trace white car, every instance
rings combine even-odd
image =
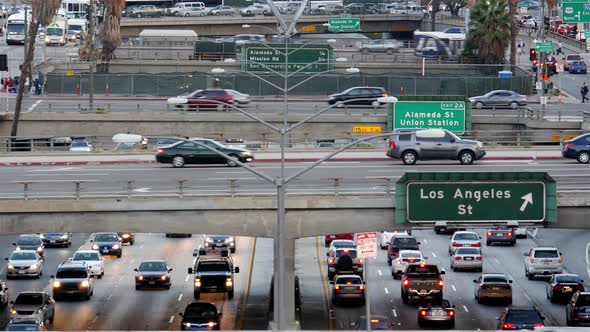
[[[89,142],[83,141],[75,141],[71,143],[69,150],[71,152],[91,152],[92,150],[92,146]]]
[[[424,257],[420,251],[416,250],[400,250],[398,258],[392,260],[391,274],[394,279],[398,279],[409,264],[420,264],[425,263],[426,257]]]
[[[448,248],[448,252],[450,256],[454,254],[458,247],[481,247],[481,238],[477,233],[470,231],[459,231],[454,233],[452,237],[450,237],[451,240]]]
[[[356,245],[354,241],[350,240],[333,240],[330,244],[328,251],[328,253],[334,250],[342,248],[352,248],[356,249]]]
[[[271,13],[271,10],[269,6],[264,4],[254,4],[242,9],[240,12],[243,15],[250,15],[252,14],[257,15],[261,14],[263,15],[267,15]]]
[[[535,19],[531,18],[530,18],[526,20],[523,25],[528,28],[536,28],[538,24]]]
[[[250,96],[249,94],[245,94],[232,89],[224,89],[233,97],[234,101],[241,105],[249,104],[251,100]]]
[[[69,260],[75,262],[83,262],[90,268],[90,272],[93,276],[97,276],[101,279],[104,274],[104,260],[102,256],[98,250],[77,250],[74,254]]]
[[[43,273],[43,261],[37,252],[33,250],[19,250],[17,251],[13,251],[10,256],[6,259],[8,262],[6,273],[6,279],[10,279],[14,277],[34,277],[38,279]]]
[[[198,7],[194,7],[177,13],[178,16],[191,17],[200,17],[208,15],[208,13],[206,9]]]
[[[409,232],[405,230],[403,231],[385,231],[381,232],[379,239],[380,243],[380,248],[383,249],[387,249],[389,244],[392,237],[392,236],[400,234],[401,235],[411,235],[411,231]]]
[[[554,274],[559,274],[563,273],[563,257],[556,247],[537,247],[531,249],[526,253],[524,255],[525,274],[529,280],[533,280],[536,275],[548,276]]]

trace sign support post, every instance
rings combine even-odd
[[[364,259],[363,280],[364,284],[366,317],[367,332],[371,332],[370,304],[371,304],[367,286],[368,282],[367,281],[369,275],[368,271],[369,263],[369,259],[377,257],[377,234],[374,232],[368,232],[364,233],[357,233],[356,237],[357,241],[357,257],[363,259]]]

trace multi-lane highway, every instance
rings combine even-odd
[[[102,165],[39,167],[9,167],[2,169],[3,179],[0,183],[0,198],[23,197],[23,185],[19,182],[35,182],[29,186],[29,196],[65,196],[72,197],[74,193],[74,181],[88,182],[82,184],[82,196],[101,195],[128,195],[128,182],[132,181],[131,195],[174,195],[178,193],[178,179],[187,180],[184,184],[184,194],[226,194],[230,192],[230,180],[235,180],[235,192],[245,194],[260,193],[273,194],[276,190],[274,186],[244,169],[205,165],[174,169],[169,165],[151,164],[139,165]],[[407,171],[435,172],[516,171],[546,171],[556,180],[558,190],[590,189],[590,170],[586,165],[578,163],[574,160],[481,160],[470,166],[462,166],[456,161],[440,162],[420,162],[414,166],[404,166],[399,160],[369,162],[328,162],[314,169],[290,183],[287,190],[291,193],[309,193],[334,192],[334,179],[339,179],[339,191],[353,193],[383,193],[386,189],[386,179],[390,179],[394,191],[394,182]],[[272,177],[276,177],[281,169],[278,163],[253,163],[249,164]],[[287,174],[291,174],[311,164],[304,162],[297,163],[293,162],[286,165]]]

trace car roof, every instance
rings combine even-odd
[[[88,266],[82,261],[66,261],[58,266],[58,270],[61,269],[82,268],[86,268]]]
[[[99,253],[99,254],[101,253],[97,250],[78,250],[73,254],[80,253]]]
[[[537,247],[531,248],[534,250],[557,250],[557,248],[556,247],[552,247],[547,246],[543,247]]]
[[[145,263],[162,263],[166,264],[166,261],[162,260],[144,260],[140,262],[140,264]]]
[[[459,234],[476,234],[477,236],[477,233],[473,231],[457,231],[452,235]]]
[[[16,252],[23,253],[36,253],[36,251],[34,250],[14,250],[11,254]]]
[[[20,237],[18,238],[23,237],[40,237],[40,235],[38,234],[22,234],[18,236]]]
[[[420,250],[400,250],[399,253],[400,257],[403,254],[414,254],[419,253],[417,254],[422,254]]]

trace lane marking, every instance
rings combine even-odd
[[[334,328],[333,324],[334,319],[333,310],[330,299],[328,287],[328,282],[323,264],[322,245],[322,241],[320,237],[316,237],[317,253],[317,258],[320,270],[320,275],[322,279],[323,285],[324,294],[328,311],[330,314],[330,319],[328,320],[329,330],[333,330]]]
[[[183,295],[182,293],[181,293],[178,298],[179,303],[182,299]]]
[[[170,325],[172,322],[173,324],[174,319],[174,315],[172,315],[169,320]]]
[[[589,278],[590,278],[590,243],[589,241],[586,247],[586,253],[585,257],[586,267]]]
[[[433,252],[432,251],[432,256],[435,258],[437,258],[437,255]]]
[[[495,261],[499,264],[501,265],[501,262],[497,259],[499,258],[494,257]]]
[[[377,271],[380,277],[381,275],[382,277],[382,273],[380,269],[378,270]]]
[[[29,113],[33,111],[42,101],[43,100],[39,100],[37,101],[29,107],[25,113]]]
[[[428,239],[424,239],[423,241],[426,245],[428,243],[427,240]]]
[[[187,275],[185,279],[185,282],[189,282],[188,281],[190,277],[190,275]]]
[[[467,305],[463,305],[463,307],[466,313],[467,312],[468,314],[469,311],[467,307],[465,306]]]
[[[108,302],[112,297],[114,295],[110,294],[107,299]]]
[[[398,317],[397,313],[395,309],[392,309],[393,316],[397,318]]]
[[[454,290],[452,291],[457,291],[455,286],[453,285],[451,285],[451,288]]]
[[[205,180],[217,181],[224,180],[259,180],[261,179],[251,177],[247,178],[242,178],[237,177],[233,178],[206,178]]]
[[[534,228],[533,232],[528,231],[528,230],[527,228],[527,232],[533,239],[537,240],[537,235],[538,229],[536,228]]]
[[[389,291],[387,287],[384,288],[386,294],[389,294]]]
[[[237,318],[236,330],[242,330],[245,319],[243,314],[246,312],[248,298],[250,289],[252,274],[253,264],[255,253],[255,249],[257,241],[257,237],[253,237],[255,238],[251,241],[250,256],[248,263],[248,271],[245,283],[243,296],[242,301],[242,309],[239,313],[239,319]]]

